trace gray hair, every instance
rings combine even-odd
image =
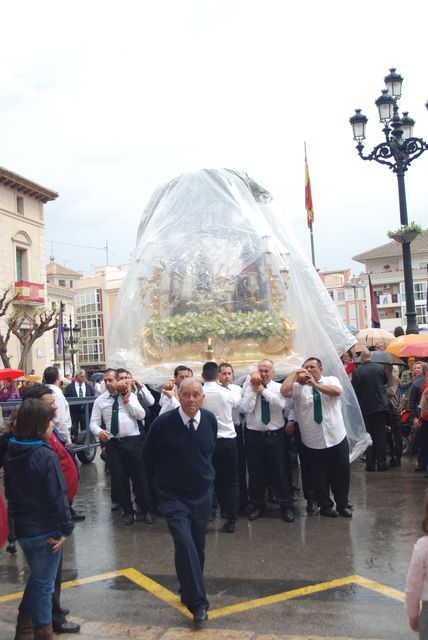
[[[361,362],[370,361],[371,359],[371,353],[370,351],[365,349],[360,354],[360,360]]]
[[[188,377],[183,379],[179,386],[178,391],[179,396],[184,390],[185,389],[191,385],[197,385],[200,391],[204,396],[202,384],[199,381],[192,377]]]

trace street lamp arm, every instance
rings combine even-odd
[[[414,159],[418,158],[424,151],[428,150],[428,144],[422,139],[414,137],[409,138],[403,141],[398,141],[391,137],[387,142],[383,142],[375,147],[370,154],[364,155],[363,151],[364,147],[361,142],[356,146],[359,156],[364,160],[373,160],[381,164],[387,165],[394,173],[402,173],[406,171]]]

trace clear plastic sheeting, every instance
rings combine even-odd
[[[343,407],[353,457],[357,456],[369,443],[357,402],[339,357],[355,343],[314,268],[308,261],[269,194],[243,172],[208,169],[177,177],[154,193],[144,212],[138,232],[134,259],[120,290],[110,330],[108,365],[127,367],[151,386],[160,387],[170,377],[175,366],[185,363],[198,375],[206,360],[226,361],[232,363],[237,378],[244,378],[263,357],[273,360],[277,377],[283,377],[310,355],[320,357],[327,374],[337,376],[344,386]]]

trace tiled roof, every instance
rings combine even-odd
[[[402,246],[397,242],[393,240],[389,242],[352,257],[354,261],[364,262],[369,259],[393,257],[398,257],[402,255]],[[411,242],[411,250],[412,254],[428,252],[428,230],[426,230]]]
[[[82,273],[73,270],[65,267],[64,266],[52,261],[50,261],[46,266],[46,272],[47,276],[61,275],[72,276],[77,276],[81,277]]]

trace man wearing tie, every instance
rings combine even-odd
[[[139,429],[137,420],[144,420],[145,412],[135,395],[131,393],[130,384],[123,382],[120,394],[118,388],[118,375],[115,369],[107,369],[103,375],[106,391],[95,400],[90,425],[91,432],[102,442],[106,443],[107,455],[110,465],[112,477],[116,487],[125,525],[134,525],[135,515],[131,497],[130,478],[133,484],[135,500],[144,517],[146,510],[145,505],[138,503],[143,493],[141,470],[141,455],[144,438]]]
[[[265,508],[265,494],[267,486],[271,484],[276,501],[280,506],[283,520],[289,523],[294,522],[295,517],[292,507],[292,499],[286,466],[284,417],[283,413],[286,403],[285,397],[280,394],[281,385],[272,379],[275,375],[273,361],[266,359],[258,363],[258,376],[252,376],[249,383],[245,388],[241,406],[241,410],[247,414],[246,421],[247,426],[245,435],[247,462],[249,478],[249,503],[250,507],[248,515],[249,520],[255,520],[263,515]]]
[[[182,381],[178,390],[179,407],[161,415],[152,424],[146,437],[143,449],[143,460],[147,468],[154,471],[160,505],[168,524],[175,545],[175,565],[180,587],[181,600],[193,614],[194,625],[198,628],[207,618],[208,604],[203,576],[205,549],[205,537],[211,512],[214,477],[212,460],[217,438],[217,421],[212,413],[201,408],[204,397],[201,383],[189,377]]]
[[[286,397],[292,397],[299,425],[302,443],[311,472],[321,515],[332,518],[340,515],[347,518],[352,518],[352,512],[348,502],[350,476],[349,447],[341,407],[342,386],[335,376],[324,376],[321,361],[315,357],[310,357],[304,362],[302,367],[288,376],[282,384],[281,393]],[[330,487],[335,500],[336,510],[330,496]]]
[[[77,398],[94,397],[96,394],[95,389],[86,381],[86,371],[80,370],[75,377],[75,381],[70,383],[65,390],[64,395],[67,398]],[[87,429],[85,410],[85,405],[70,405],[70,411],[72,423],[71,434],[75,440],[79,430],[79,423],[80,425],[80,430],[83,431]]]

